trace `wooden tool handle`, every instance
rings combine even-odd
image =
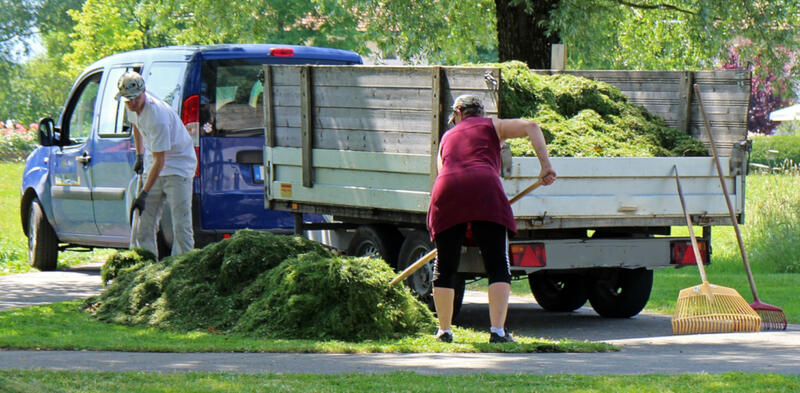
[[[434,258],[437,254],[438,249],[433,249],[415,262],[407,267],[404,271],[397,275],[390,283],[390,285],[394,285],[403,280],[415,272]]]
[[[741,255],[746,271],[753,296],[755,302],[760,302],[757,291],[756,286],[748,259],[746,253],[741,233],[730,198],[724,178],[719,158],[714,141],[713,136],[700,93],[699,86],[695,83],[693,87],[698,102],[701,114],[703,118],[704,126],[708,135],[713,158],[716,166],[718,175],[723,193],[728,209],[732,224],[734,228]]]
[[[692,246],[703,284],[708,284],[706,273],[695,235],[693,229],[691,218],[686,208],[685,200],[683,194],[679,176],[677,166],[673,166],[678,193],[683,212],[686,219]]]

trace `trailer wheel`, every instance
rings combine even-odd
[[[395,227],[380,225],[363,225],[358,228],[346,251],[348,255],[357,256],[374,256],[382,258],[387,264],[393,268],[397,266],[398,256],[403,240],[402,234]]]
[[[44,213],[38,198],[34,198],[31,202],[29,207],[28,224],[28,254],[30,265],[42,271],[52,271],[57,268],[58,240],[54,230],[47,220]]]
[[[600,315],[607,318],[627,318],[637,315],[648,302],[653,282],[653,271],[644,268],[634,269],[615,268],[613,269],[605,269],[595,277],[588,287],[589,301],[596,312]]]
[[[427,232],[419,231],[413,231],[407,235],[400,250],[398,262],[398,270],[402,271],[433,249],[434,245],[430,241]],[[434,263],[430,262],[408,277],[404,282],[421,301],[427,304],[432,311],[435,311],[432,293],[433,289],[433,267]],[[465,289],[465,277],[459,274],[454,277],[454,288],[455,293],[453,307],[453,319],[457,316],[462,306]]]
[[[585,304],[587,300],[587,296],[584,276],[577,273],[566,273],[542,271],[538,271],[528,275],[529,285],[533,295],[540,306],[546,310],[558,312],[570,312],[579,308]]]

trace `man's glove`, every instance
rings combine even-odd
[[[136,160],[133,166],[133,168],[134,172],[138,174],[142,174],[143,170],[143,155],[141,154],[137,154],[136,156]]]
[[[145,208],[145,201],[149,192],[142,190],[133,203],[133,209],[139,209],[139,213],[141,214]]]

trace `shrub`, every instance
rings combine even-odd
[[[34,127],[29,130],[18,124],[12,127],[7,127],[0,122],[0,161],[21,161],[25,159],[29,153],[35,149],[38,144],[35,134]]]
[[[752,151],[750,157],[751,162],[770,166],[771,167],[781,167],[790,168],[794,165],[800,164],[800,135],[791,134],[785,135],[751,135],[752,143]],[[778,151],[774,158],[769,155],[769,149]]]

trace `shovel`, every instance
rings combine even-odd
[[[390,285],[394,285],[408,277],[437,256],[437,249],[433,249],[416,261],[410,265],[403,271],[390,281]],[[537,181],[523,190],[515,196],[509,199],[509,203],[512,204],[541,185],[541,180],[537,180]]]

